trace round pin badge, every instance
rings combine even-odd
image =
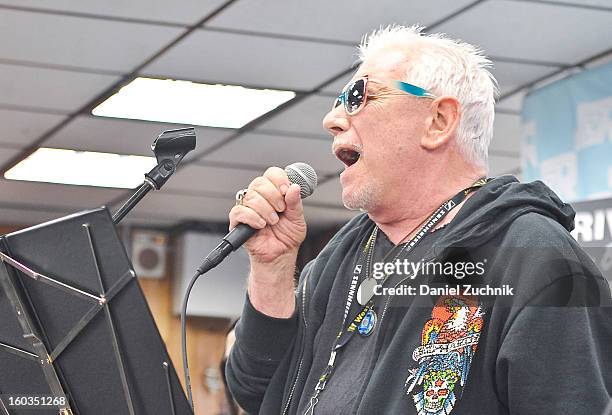
[[[374,290],[378,284],[378,281],[374,278],[367,278],[359,285],[357,295],[357,300],[360,305],[365,306],[375,294]]]
[[[369,336],[374,329],[377,321],[377,316],[374,310],[370,309],[366,314],[361,322],[358,327],[358,331],[360,335],[365,336]]]

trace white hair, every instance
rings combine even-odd
[[[488,147],[493,134],[494,110],[495,100],[498,94],[497,82],[490,72],[492,63],[478,47],[458,40],[451,39],[442,34],[423,34],[424,28],[416,25],[409,27],[398,25],[392,25],[372,32],[364,37],[358,49],[359,59],[362,62],[375,53],[385,49],[402,49],[410,54],[404,81],[422,87],[437,96],[448,95],[456,97],[461,104],[462,115],[456,136],[459,149],[465,158],[477,165],[487,168]]]

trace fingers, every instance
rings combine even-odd
[[[248,225],[255,229],[263,229],[266,225],[266,221],[256,212],[252,209],[246,206],[241,205],[237,205],[230,210],[229,217],[230,222],[229,227],[230,230],[234,229],[239,223],[243,223]]]
[[[300,187],[296,184],[291,184],[285,171],[277,167],[271,167],[261,176],[254,179],[250,184],[240,206],[236,206],[231,209],[229,217],[231,230],[239,223],[244,223],[256,229],[260,229],[268,225],[275,225],[279,220],[279,213],[283,211],[289,220],[303,218],[303,209],[300,194]]]
[[[248,189],[243,198],[242,204],[231,209],[229,216],[230,222],[230,229],[232,229],[239,223],[244,223],[256,229],[260,229],[264,227],[268,224],[273,225],[279,222],[278,212],[285,211],[286,205],[284,199],[284,194],[290,183],[285,172],[281,169],[277,167],[272,167],[265,171],[263,176],[255,178],[249,185]],[[281,186],[284,191],[281,191]]]
[[[278,167],[269,167],[263,175],[263,176],[272,182],[280,191],[283,196],[285,195],[288,189],[291,184],[285,171]]]
[[[301,190],[299,184],[292,184],[289,188],[285,197],[286,206],[285,215],[288,219],[292,220],[297,219],[303,217],[303,207],[301,198],[300,193]]]
[[[285,203],[284,196],[290,184],[290,183],[286,174],[283,170],[277,167],[267,169],[264,175],[253,180],[249,185],[247,195],[249,194],[251,190],[262,196],[277,212],[283,212],[285,209]]]
[[[248,207],[253,210],[270,225],[273,225],[277,223],[279,219],[277,212],[278,207],[272,206],[270,202],[261,194],[257,191],[253,190],[248,190],[244,196],[242,205]],[[264,189],[263,192],[267,191],[267,189]]]

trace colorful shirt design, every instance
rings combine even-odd
[[[419,365],[411,370],[405,384],[408,394],[422,386],[422,390],[412,396],[416,406],[418,415],[448,415],[453,409],[457,398],[456,387],[458,383],[463,391],[473,357],[476,350],[483,324],[483,312],[476,298],[462,296],[441,296],[433,307],[431,319],[426,322],[422,332],[421,345],[414,350],[412,357]]]

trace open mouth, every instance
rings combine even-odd
[[[342,146],[343,147],[338,147],[335,151],[335,155],[341,162],[345,164],[346,167],[349,167],[356,163],[359,159],[361,154],[359,150],[355,148]]]

